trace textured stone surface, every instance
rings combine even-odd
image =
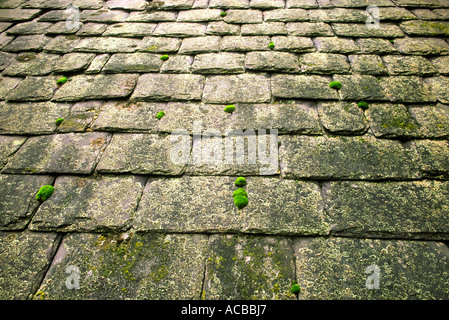
[[[285,98],[295,98],[318,99],[338,99],[337,93],[333,90],[329,88],[329,84],[332,80],[330,78],[322,76],[287,75],[276,74],[272,76],[271,83],[272,93],[274,97]]]
[[[171,158],[171,153],[176,142],[171,141],[170,136],[166,135],[161,136],[150,134],[115,134],[112,139],[97,167],[97,171],[113,173],[122,172],[129,172],[141,174],[176,175],[181,175],[186,167],[182,164],[175,164]],[[186,142],[189,149],[191,144],[190,137]]]
[[[75,231],[81,232],[86,231],[105,232],[129,228],[131,218],[137,206],[145,181],[144,177],[125,176],[115,177],[102,176],[95,178],[90,178],[71,176],[59,176],[54,183],[55,190],[51,197],[41,205],[33,218],[30,226],[31,230],[47,231],[51,230],[68,232]]]
[[[118,74],[116,75],[81,75],[71,78],[71,81],[62,86],[56,93],[54,97],[54,101],[69,101],[88,100],[125,97],[129,96],[133,90],[136,84],[138,76],[137,74],[131,74],[127,75],[123,74]]]
[[[208,300],[236,299],[241,300],[254,300],[295,299],[294,295],[289,291],[291,283],[295,276],[292,267],[294,263],[291,244],[291,240],[273,237],[254,238],[231,235],[214,235],[210,237],[209,251],[205,279],[204,298]]]
[[[295,240],[294,246],[296,261],[296,275],[299,284],[302,289],[301,299],[308,300],[326,299],[337,300],[349,299],[378,300],[406,300],[447,299],[449,293],[445,284],[448,274],[447,270],[448,258],[447,247],[441,243],[418,241],[402,241],[359,239],[335,238],[325,239],[321,238],[309,239],[304,238]],[[379,278],[379,290],[367,289],[367,284],[372,285],[372,280],[373,270],[378,270]],[[334,290],[326,290],[330,286]]]
[[[421,169],[425,174],[425,176],[432,177],[440,177],[444,178],[448,176],[448,166],[449,162],[448,151],[449,146],[447,141],[441,140],[416,140],[415,143],[418,152],[421,158]]]
[[[367,179],[372,180],[394,178],[410,179],[420,177],[416,162],[417,156],[414,150],[401,145],[398,141],[390,140],[380,140],[369,136],[355,137],[318,137],[296,136],[282,136],[278,139],[282,142],[279,151],[281,173],[283,177],[296,178],[330,179],[330,177],[342,179]]]
[[[355,103],[339,102],[326,102],[324,103],[319,103],[317,107],[319,116],[322,124],[329,132],[340,134],[357,134],[364,133],[368,127],[362,110]]]
[[[160,55],[148,53],[131,53],[127,54],[125,53],[123,54],[115,54],[111,56],[111,57],[103,68],[102,71],[106,73],[113,73],[136,72],[158,72],[163,63],[164,62],[160,59]]]
[[[448,204],[446,200],[449,189],[448,183],[429,180],[414,182],[391,182],[385,183],[363,182],[331,182],[323,185],[323,194],[326,211],[330,216],[332,231],[340,235],[355,235],[373,237],[383,237],[432,238],[433,234],[440,238],[448,239],[449,225],[443,221]]]
[[[36,291],[47,269],[50,264],[60,239],[56,234],[52,233],[39,234],[35,233],[25,232],[8,233],[0,232],[0,264],[2,272],[2,276],[0,279],[0,297],[4,300],[23,300],[31,298]]]
[[[22,144],[26,141],[26,137],[16,136],[12,136],[2,135],[4,136],[0,136],[0,166],[2,166],[7,163],[7,159],[16,151],[19,149]]]
[[[46,173],[50,172],[59,173],[71,173],[88,174],[92,172],[98,160],[100,154],[104,149],[109,138],[107,133],[92,133],[81,134],[73,133],[34,137],[30,137],[20,150],[15,153],[2,172],[11,173],[19,172],[22,173]]]
[[[207,236],[203,235],[150,234],[144,235],[128,235],[128,240],[124,242],[120,240],[120,234],[96,234],[80,233],[70,235],[64,238],[45,278],[39,289],[44,295],[44,299],[66,299],[77,300],[100,299],[125,299],[152,300],[199,299],[201,294],[201,287],[208,244]],[[70,266],[75,266],[80,272],[79,290],[68,290],[65,284],[67,276],[66,269]]]
[[[65,118],[69,114],[70,108],[69,104],[48,102],[40,102],[34,103],[30,102],[20,103],[8,103],[2,102],[0,105],[0,132],[3,134],[45,134],[52,133],[56,129],[55,120],[59,118]]]

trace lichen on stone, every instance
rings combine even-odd
[[[241,209],[248,205],[248,198],[242,195],[236,195],[234,198],[234,202],[235,206]]]
[[[236,107],[233,105],[227,105],[229,106],[225,107],[224,112],[229,113],[231,113],[235,111]]]
[[[169,59],[169,56],[167,55],[163,55],[159,58],[163,61],[165,61]]]
[[[66,77],[62,77],[58,79],[56,83],[59,85],[61,85],[65,84],[68,80]]]
[[[341,89],[342,86],[340,82],[338,81],[332,81],[329,85],[330,88],[338,90]]]
[[[56,126],[59,126],[64,120],[64,118],[58,118],[55,122]]]
[[[235,186],[239,187],[243,187],[246,186],[247,183],[245,178],[243,177],[238,177],[235,182]]]
[[[245,196],[243,197],[248,197],[248,195],[247,191],[243,188],[240,188],[238,189],[233,192],[233,196],[234,198],[238,195]]]
[[[274,42],[270,42],[268,46],[270,49],[274,49],[275,47],[275,46]]]
[[[157,113],[156,118],[159,120],[161,120],[162,117],[165,116],[165,112],[163,111],[161,111]]]
[[[366,101],[361,101],[358,103],[358,107],[362,109],[363,110],[367,110],[369,107],[368,103],[364,102]]]

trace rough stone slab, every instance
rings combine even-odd
[[[131,132],[141,132],[156,133],[158,121],[156,117],[157,112],[166,110],[164,104],[140,102],[126,102],[112,101],[103,105],[99,114],[92,125],[92,129],[102,131]]]
[[[309,20],[309,17],[306,10],[302,9],[285,9],[281,8],[283,9],[279,9],[264,11],[263,13],[264,21],[271,22],[271,21],[286,22],[294,22],[305,21]]]
[[[282,52],[275,52],[268,51],[264,52],[251,52],[246,55],[245,68],[249,70],[272,71],[281,72],[298,73],[300,70],[298,64],[298,56],[292,53]]]
[[[210,21],[208,25],[206,31],[206,35],[213,35],[230,36],[234,36],[239,35],[240,31],[240,25],[233,24],[229,24],[222,21]]]
[[[1,135],[0,138],[0,168],[4,166],[3,165],[7,163],[7,159],[19,149],[21,145],[25,142],[26,138],[27,137],[15,136],[9,136]]]
[[[77,7],[81,9],[99,9],[103,6],[104,2],[103,0],[73,0],[72,3],[72,5]]]
[[[399,38],[405,36],[401,29],[397,26],[393,24],[385,23],[380,23],[380,28],[376,28],[368,29],[365,24],[339,23],[332,23],[332,27],[337,36],[349,37],[372,38]]]
[[[356,137],[318,137],[296,136],[280,136],[281,147],[279,149],[281,175],[287,178],[330,179],[368,179],[372,180],[387,179],[410,179],[420,177],[416,162],[417,156],[413,149],[405,148],[399,141],[379,139],[367,135]]]
[[[438,71],[441,74],[445,75],[449,75],[449,56],[443,56],[441,57],[437,57],[430,60],[431,62]]]
[[[53,97],[54,91],[57,87],[56,80],[57,82],[57,77],[53,76],[45,77],[35,77],[29,76],[23,80],[12,90],[6,95],[6,100],[11,101],[21,101],[25,102],[34,101],[45,101],[49,100]]]
[[[100,72],[111,56],[108,54],[98,54],[100,55],[96,55],[94,59],[92,61],[89,66],[85,71],[84,73],[87,74],[96,74],[100,73]]]
[[[166,0],[161,3],[160,9],[163,10],[179,10],[190,9],[193,7],[194,3],[195,0]]]
[[[145,9],[146,5],[146,1],[144,0],[125,0],[127,1],[121,0],[109,0],[103,5],[107,8],[112,9],[119,9],[140,11]]]
[[[71,35],[76,33],[80,30],[83,25],[80,23],[73,25],[67,25],[66,21],[61,21],[54,24],[49,28],[46,30],[45,34],[48,35],[60,35],[62,34],[67,35]]]
[[[90,64],[96,56],[95,54],[91,53],[68,53],[62,57],[57,61],[53,67],[53,71],[58,73],[73,72],[78,72],[87,69]]]
[[[0,71],[3,71],[10,63],[14,61],[14,59],[17,55],[12,53],[0,52]]]
[[[0,85],[1,83],[0,92],[0,100],[4,100],[9,92],[12,90],[20,83],[21,79],[22,78],[3,77],[2,75],[0,78]]]
[[[440,177],[447,178],[449,175],[448,169],[449,167],[449,146],[447,141],[441,140],[417,140],[414,142],[418,152],[421,158],[421,168],[424,173],[425,177]]]
[[[313,43],[311,39],[306,37],[284,36],[272,36],[272,41],[275,45],[274,51],[283,51],[299,53],[304,52],[311,52],[316,50]]]
[[[206,37],[201,37],[187,38],[182,41],[182,44],[179,50],[179,54],[196,54],[203,53],[218,52],[220,48],[221,41],[221,37],[217,36],[204,36]]]
[[[277,129],[279,134],[290,133],[301,133],[313,135],[321,134],[321,130],[316,109],[309,103],[255,104],[236,104],[236,109],[230,116],[223,111],[224,105],[214,105],[175,103],[169,103],[164,107],[159,107],[160,110],[165,110],[166,114],[158,123],[158,130],[161,132],[173,133],[178,129],[184,129],[188,134],[192,135],[194,131],[194,122],[199,122],[201,126],[199,134],[208,129],[212,129],[219,130],[222,136],[225,136],[226,130],[232,130],[239,129],[243,131],[250,129],[254,130],[265,129]]]
[[[355,40],[345,38],[333,37],[316,37],[313,41],[318,50],[318,51],[326,53],[338,53],[343,54],[359,52],[359,48],[354,41]]]
[[[208,300],[252,300],[287,299],[292,300],[296,298],[289,290],[295,277],[292,244],[291,239],[272,237],[249,237],[230,235],[212,235],[209,240],[209,251],[207,263],[203,296]]]
[[[300,8],[309,9],[318,8],[318,4],[317,4],[316,0],[287,0],[286,3],[286,7],[290,9],[291,8]]]
[[[84,75],[74,76],[71,80],[62,86],[56,93],[54,97],[54,101],[69,101],[90,100],[125,97],[129,96],[135,87],[138,76],[138,74],[114,74],[112,75]]]
[[[380,79],[380,83],[386,93],[391,101],[398,102],[409,102],[413,103],[420,102],[435,102],[436,98],[430,87],[420,78],[415,76],[397,76],[395,77],[388,77]]]
[[[310,182],[297,182],[290,180],[280,180],[276,178],[249,177],[246,189],[249,196],[249,204],[240,212],[233,202],[232,194],[235,189],[234,182],[235,178],[229,177],[193,176],[184,176],[180,178],[160,179],[150,179],[145,188],[139,208],[135,216],[135,229],[141,231],[186,232],[239,232],[278,234],[327,234],[329,230],[322,207],[322,202],[318,185]],[[269,204],[263,200],[268,198],[275,200]],[[165,202],[161,206],[161,198]]]
[[[141,49],[138,51],[147,52],[164,53],[177,52],[181,44],[181,40],[176,38],[154,37],[147,37],[142,40],[141,45]]]
[[[51,10],[39,16],[40,17],[36,20],[39,22],[56,22],[63,21],[65,22],[70,16],[71,18],[72,12],[69,10]]]
[[[100,109],[104,102],[92,100],[87,102],[79,102],[74,104],[70,110],[70,114],[66,117],[62,123],[57,126],[57,132],[64,132],[62,133],[71,132],[85,132],[88,126],[92,123],[93,119],[97,117]]]
[[[98,132],[89,132],[87,133],[71,133],[54,135],[31,137],[25,143],[14,155],[2,171],[5,173],[60,173],[91,174],[107,144],[109,139],[109,134]]]
[[[389,100],[385,94],[383,89],[377,80],[376,77],[368,75],[360,75],[354,74],[352,75],[336,75],[333,77],[335,81],[341,82],[342,87],[339,91],[340,96],[342,100]]]
[[[52,39],[44,35],[25,35],[17,37],[12,41],[7,44],[2,50],[8,52],[36,51],[39,51]]]
[[[110,23],[120,23],[126,20],[129,14],[127,12],[119,10],[113,10],[103,9],[101,10],[83,10],[80,14],[79,18],[81,22],[89,22]]]
[[[210,74],[230,74],[245,73],[245,54],[235,53],[222,52],[220,53],[210,53],[200,54],[196,55],[193,61],[192,70],[193,73]]]
[[[12,233],[0,232],[0,267],[2,271],[2,276],[0,279],[0,298],[3,300],[24,300],[32,297],[32,296],[37,289],[51,261],[60,239],[56,234],[50,233],[41,233],[19,232]]]
[[[49,28],[52,26],[52,23],[44,22],[30,21],[32,22],[26,22],[17,24],[7,30],[6,33],[8,35],[13,35],[17,36],[22,35],[34,35],[43,33]]]
[[[129,238],[125,241],[120,240],[121,235],[107,234],[102,235],[82,233],[68,235],[64,238],[52,264],[39,290],[45,293],[44,299],[59,300],[63,299],[78,300],[89,300],[93,299],[106,300],[112,299],[117,300],[127,299],[138,300],[191,300],[200,298],[208,243],[207,235],[126,234]],[[68,275],[66,271],[69,266],[76,266],[80,272],[79,290],[68,290],[65,284]]]
[[[273,96],[280,98],[294,98],[317,99],[338,99],[338,96],[335,90],[329,88],[329,84],[332,80],[328,77],[320,76],[290,75],[276,74],[271,77],[271,87]]]
[[[207,26],[208,25],[200,23],[178,22],[175,23],[171,22],[163,22],[159,23],[153,33],[153,35],[157,36],[174,37],[180,37],[178,38],[197,36],[204,36]]]
[[[365,132],[368,127],[362,110],[358,107],[356,103],[340,102],[326,102],[317,104],[318,113],[322,124],[328,131],[337,134],[360,134]]]
[[[48,0],[44,2],[37,0],[30,0],[25,4],[24,4],[23,8],[30,8],[51,9],[64,9],[68,7],[71,1],[69,0]]]
[[[377,0],[373,1],[367,0],[332,0],[332,4],[336,7],[343,7],[352,8],[363,7],[365,8],[370,5],[375,5],[381,7],[390,6],[394,6],[393,2],[389,0]]]
[[[449,239],[449,222],[444,218],[449,204],[448,200],[449,188],[449,183],[430,180],[408,182],[387,182],[383,183],[373,182],[332,182],[323,184],[323,194],[326,211],[330,217],[333,232],[340,235],[348,235],[360,237],[412,238],[421,239]]]
[[[38,16],[41,12],[41,10],[31,9],[0,9],[0,21],[15,22],[31,20]]]
[[[180,22],[200,22],[213,21],[222,20],[220,14],[222,11],[218,9],[190,9],[192,10],[180,11],[177,17],[177,21]]]
[[[0,8],[5,9],[11,9],[16,8],[25,2],[27,0],[4,0],[6,1],[2,1],[1,5],[0,3]]]
[[[131,97],[132,100],[161,100],[165,101],[170,100],[200,100],[202,96],[202,91],[204,83],[204,77],[200,75],[180,74],[144,74],[140,76],[133,94]]]
[[[150,36],[153,32],[157,25],[148,23],[137,23],[139,22],[133,23],[128,22],[126,23],[122,23],[109,25],[106,30],[102,35],[104,36],[119,37],[138,37],[136,38]]]
[[[417,16],[408,10],[404,8],[396,7],[383,7],[379,9],[379,14],[381,18],[381,19],[385,20],[394,21],[415,20],[417,19]]]
[[[331,29],[330,25],[322,22],[290,22],[286,24],[286,27],[290,36],[305,36],[309,37],[328,36],[335,36]]]
[[[251,0],[250,3],[250,7],[252,8],[265,9],[269,9],[284,8],[285,6],[285,0]]]
[[[449,137],[449,106],[441,104],[436,104],[436,106],[411,106],[409,110],[412,116],[415,118],[419,125],[419,129],[423,136],[430,138],[434,138]]]
[[[55,120],[59,118],[65,118],[68,116],[70,109],[70,105],[66,104],[49,102],[44,102],[12,103],[8,103],[2,102],[0,105],[0,133],[5,134],[45,134],[52,133],[56,129]]]
[[[411,21],[407,21],[401,22],[400,27],[403,31],[409,35],[414,36],[439,36],[437,35],[448,36],[449,34],[449,22],[439,21],[432,21],[416,20]]]
[[[270,38],[267,36],[224,36],[222,40],[221,50],[224,51],[239,51],[237,52],[244,51],[244,52],[251,51],[258,51],[269,50],[268,46],[270,42]]]
[[[141,41],[140,39],[127,38],[111,37],[88,37],[82,39],[77,43],[73,49],[74,51],[83,52],[106,53],[126,53],[135,52],[140,49]]]
[[[193,56],[179,55],[175,55],[174,57],[170,57],[170,59],[163,64],[161,68],[161,73],[191,73],[194,60]]]
[[[446,284],[448,276],[448,259],[447,247],[442,243],[431,242],[336,238],[304,238],[295,240],[294,244],[296,260],[296,275],[298,283],[302,289],[299,298],[306,300],[328,299],[333,300],[351,300],[355,299],[366,300],[411,300],[448,299],[449,293]],[[367,284],[372,284],[370,276],[373,276],[373,266],[377,266],[379,273],[379,290],[367,289]]]
[[[286,35],[288,34],[286,26],[283,22],[262,22],[264,23],[252,24],[243,24],[241,27],[241,36],[247,36],[276,35]],[[292,34],[295,35],[301,35],[299,34]]]
[[[30,53],[24,53],[17,56],[3,72],[3,75],[14,76],[25,76],[29,75],[38,76],[47,75],[53,71],[54,64],[60,59],[58,55],[42,53],[37,55]]]
[[[80,29],[76,34],[76,35],[81,36],[92,36],[96,37],[97,36],[101,36],[106,30],[108,26],[109,25],[97,23],[84,23]]]
[[[72,52],[77,45],[78,45],[81,40],[81,38],[75,35],[62,35],[56,37],[49,41],[48,42],[43,49],[46,52],[56,53],[63,54]]]
[[[209,8],[230,9],[245,9],[249,8],[249,0],[211,0],[209,4]]]
[[[263,74],[241,74],[243,75],[220,76],[212,76],[207,78],[205,83],[203,95],[203,101],[206,103],[238,103],[258,103],[269,102],[271,98],[270,85],[270,81],[268,77]]]
[[[158,72],[164,62],[160,59],[160,55],[149,53],[121,53],[112,55],[106,64],[102,69],[103,72],[108,73],[116,73],[139,72]]]
[[[305,73],[331,74],[340,73],[349,73],[350,69],[350,66],[345,55],[337,54],[323,53],[317,52],[315,53],[307,53],[299,56],[301,71]]]
[[[395,2],[398,6],[403,7],[439,7],[442,2],[438,0],[395,0]]]
[[[407,108],[401,104],[396,105],[386,104],[370,104],[369,109],[365,112],[370,123],[370,127],[373,133],[376,137],[383,138],[414,137],[420,137],[422,134],[419,126],[415,119],[410,114]]]
[[[131,176],[101,176],[93,178],[70,176],[59,176],[54,183],[55,190],[51,197],[42,203],[31,222],[30,229],[37,231],[54,231],[70,232],[74,231],[81,232],[89,231],[100,232],[118,231],[129,228],[132,216],[137,206],[146,178]]]
[[[153,11],[155,12],[148,11],[150,12],[144,11],[146,12],[131,12],[129,16],[127,17],[126,22],[167,22],[171,21],[172,22],[176,21],[177,17],[177,13],[174,11]]]
[[[359,74],[378,75],[388,75],[388,69],[384,64],[380,56],[376,55],[350,55],[348,58],[351,63],[352,69],[355,72]]]
[[[319,10],[309,10],[308,13],[309,18],[311,21],[334,22],[366,22],[370,14],[365,10],[352,9],[334,8],[331,9]]]
[[[258,10],[237,10],[231,9],[226,11],[226,16],[222,19],[227,23],[247,24],[256,23],[262,23],[263,21],[263,16],[262,11]]]
[[[185,169],[185,164],[177,164],[172,158],[172,153],[178,141],[173,141],[169,135],[141,134],[120,134],[116,133],[113,137],[96,168],[97,171],[104,173],[118,173],[129,172],[137,174],[172,175],[179,175],[183,173]],[[187,136],[186,148],[190,149],[191,143],[191,138]]]
[[[449,102],[449,77],[439,76],[441,77],[430,78],[426,79],[426,82],[429,83],[431,88],[432,92],[435,96],[441,103],[445,103],[448,104]]]
[[[398,51],[392,44],[391,42],[385,39],[377,38],[362,38],[355,40],[360,49],[361,53],[383,54],[390,53],[394,53]],[[401,41],[414,41],[410,38],[405,39],[395,39],[395,43]]]
[[[2,198],[0,202],[0,209],[2,213],[0,221],[0,230],[20,230],[25,228],[38,207],[40,203],[34,198],[41,187],[52,183],[54,179],[48,176],[13,175],[1,174],[0,177],[0,190],[2,194]],[[23,143],[25,139],[20,140],[16,138],[8,143],[17,148]],[[5,139],[2,139],[2,149],[5,146],[3,144]],[[3,149],[2,154],[4,153]]]
[[[437,70],[433,66],[426,58],[419,56],[409,56],[393,55],[383,56],[383,60],[384,60],[389,71],[390,75],[404,75],[427,76],[436,74]]]

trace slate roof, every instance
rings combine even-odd
[[[449,299],[449,1],[443,0],[174,0],[159,1],[127,0],[2,0],[0,4],[0,299]],[[255,145],[275,156],[275,166],[268,169],[261,150],[253,163],[249,150],[238,164],[225,162],[226,129],[249,132],[244,146]],[[235,178],[246,176],[249,204],[241,210],[234,205]],[[54,193],[44,202],[36,201],[36,194],[43,185],[54,185]],[[274,146],[261,138],[265,129],[278,137]],[[302,287],[298,297],[289,291],[294,280]],[[178,163],[172,157],[182,151],[189,161]],[[231,115],[222,111],[230,103],[237,108]],[[340,81],[341,90],[329,88],[330,81]],[[366,25],[378,15],[380,25]],[[175,141],[170,133],[184,129]],[[362,100],[368,103],[368,109],[357,106]],[[158,120],[155,115],[162,110],[166,115]],[[204,134],[201,149],[197,135]],[[56,84],[65,75],[67,83]]]

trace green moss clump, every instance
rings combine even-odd
[[[235,182],[235,186],[239,187],[243,187],[246,186],[247,183],[245,178],[243,177],[238,177]]]
[[[66,77],[61,77],[63,78],[58,79],[56,83],[59,85],[65,84],[68,80]]]
[[[42,186],[36,195],[36,199],[37,201],[42,202],[46,200],[52,195],[54,191],[54,187],[50,185],[44,185],[46,186]]]
[[[340,82],[338,81],[332,81],[329,85],[330,88],[338,90],[341,89],[341,85],[342,86]]]
[[[165,116],[165,112],[163,111],[161,111],[157,113],[156,118],[159,120],[161,120],[162,117]]]
[[[65,120],[62,118],[58,118],[55,122],[56,126],[58,126]]]
[[[362,109],[363,110],[367,110],[369,107],[368,103],[364,102],[366,101],[361,101],[358,103],[358,107]]]
[[[301,290],[300,286],[295,282],[297,281],[294,281],[291,288],[291,292],[296,295],[298,295],[299,294]]]
[[[243,196],[248,198],[248,195],[245,189],[241,188],[240,188],[236,190],[235,190],[233,194],[233,196],[234,198],[239,195]]]
[[[224,112],[229,113],[231,113],[235,111],[236,107],[233,105],[227,105],[229,106],[225,107]]]
[[[235,206],[241,209],[248,205],[248,198],[242,195],[236,195],[234,198],[234,202]]]
[[[225,12],[221,12],[220,15],[222,17],[224,17],[228,14]]]
[[[268,46],[270,49],[274,49],[275,48],[275,44],[272,42],[270,42]]]
[[[159,58],[164,61],[165,61],[169,59],[169,56],[167,55],[163,55]]]

